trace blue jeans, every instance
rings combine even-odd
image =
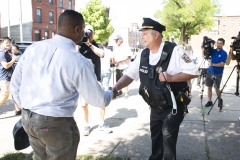
[[[109,72],[105,72],[101,73],[101,80],[102,86],[104,90],[108,90],[109,88],[109,84],[111,76],[111,70],[107,71]]]
[[[40,115],[29,110],[23,109],[22,112],[22,122],[24,129],[29,137],[30,144],[34,152],[33,160],[75,160],[76,158],[77,150],[80,139],[79,131],[76,123],[73,117],[52,117],[48,116]]]

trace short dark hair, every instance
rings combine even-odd
[[[6,40],[9,40],[11,43],[11,38],[7,37],[3,37],[1,40],[2,42]]]
[[[84,22],[84,19],[81,13],[78,12],[73,10],[66,10],[59,16],[58,23],[58,28],[67,27],[67,28],[71,27],[71,28],[79,25]]]
[[[11,45],[14,47],[18,50],[20,50],[19,46],[17,44],[13,44],[15,45]]]
[[[107,48],[108,46],[108,41],[104,41],[102,44],[103,46]]]
[[[224,46],[225,43],[225,40],[223,38],[219,38],[218,41],[222,41]]]

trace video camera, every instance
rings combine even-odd
[[[93,32],[91,29],[87,29],[84,34],[84,38],[83,39],[80,43],[79,45],[81,46],[80,49],[80,53],[85,54],[88,52],[86,51],[90,48],[85,44],[89,39],[89,36],[94,33]]]
[[[233,40],[234,38],[234,40],[230,46],[233,50],[234,51],[236,51],[236,55],[235,55],[237,60],[240,61],[240,31],[237,36],[238,37],[232,37]]]
[[[214,47],[215,41],[211,39],[206,36],[205,37],[204,35],[203,40],[202,46],[204,50],[204,57],[205,59],[209,59],[211,55],[211,51]]]
[[[94,33],[93,32],[91,29],[87,29],[85,32],[84,37],[82,41],[82,43],[84,43],[88,41],[90,35]]]

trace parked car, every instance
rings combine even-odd
[[[24,53],[25,49],[33,43],[32,41],[26,41],[24,42],[16,42],[17,46],[18,45],[21,52]]]

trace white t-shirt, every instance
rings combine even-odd
[[[114,58],[117,62],[127,59],[127,57],[132,56],[131,50],[129,46],[123,43],[119,46],[116,46],[114,52]],[[129,64],[130,66],[131,60],[130,58],[128,61],[122,62],[118,64],[120,65],[116,66],[116,69],[118,69],[122,70],[128,68]]]
[[[101,58],[101,73],[105,73],[109,71],[110,67],[110,62],[113,57],[113,52],[110,50],[104,47],[104,53],[105,53],[103,58]]]
[[[166,72],[171,75],[174,75],[180,73],[184,73],[194,75],[198,75],[196,66],[191,60],[190,62],[183,59],[185,53],[184,49],[180,46],[175,46],[177,47],[174,47],[172,55]],[[139,78],[139,70],[141,55],[143,53],[139,54],[138,54],[136,58],[124,73],[126,75],[135,80],[138,80]],[[165,44],[164,40],[160,45],[158,52],[154,54],[150,51],[149,57],[149,61],[150,65],[156,65],[160,59],[164,44]]]

